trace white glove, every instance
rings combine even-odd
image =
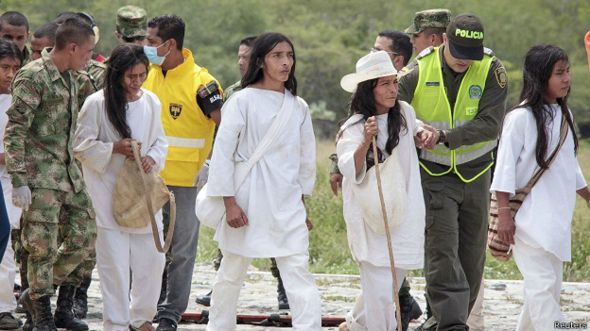
[[[29,187],[27,186],[19,186],[21,187],[13,188],[12,195],[12,201],[15,206],[24,209],[22,210],[27,210],[29,206],[32,202],[31,191]]]

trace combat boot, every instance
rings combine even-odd
[[[54,319],[56,326],[60,328],[64,328],[70,331],[84,331],[89,330],[88,325],[83,321],[75,317],[73,310],[73,303],[75,291],[75,287],[70,285],[63,285],[59,287],[59,291]]]
[[[91,282],[91,277],[86,277],[82,282],[79,287],[77,287],[75,291],[73,311],[75,316],[80,319],[85,319],[87,315],[88,307],[88,302],[87,292]]]
[[[422,311],[419,305],[411,295],[407,294],[399,297],[400,305],[401,309],[400,310],[402,322],[402,331],[407,331],[411,320],[416,320],[422,315]]]
[[[25,322],[22,328],[23,331],[32,331],[34,327],[33,319],[31,314],[27,311],[26,313],[26,317]]]
[[[30,300],[30,307],[32,307],[32,313],[34,324],[33,331],[57,331],[57,328],[54,322],[53,317],[51,310],[51,303],[50,301],[51,295],[46,295],[34,300]]]
[[[288,300],[282,280],[279,275],[278,279],[277,292],[278,305],[279,309],[280,310],[289,310],[290,308]]]

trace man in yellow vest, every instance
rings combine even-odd
[[[190,50],[183,48],[185,25],[182,19],[175,15],[164,15],[153,18],[148,22],[146,54],[151,63],[148,75],[143,87],[155,93],[159,98],[162,105],[162,123],[169,145],[165,167],[161,175],[176,198],[177,214],[173,239],[169,254],[170,262],[167,266],[166,294],[158,309],[158,331],[177,330],[177,325],[188,304],[198,240],[199,223],[195,215],[196,187],[198,172],[207,158],[211,150],[215,126],[220,120],[220,109],[222,105],[222,92],[215,78],[204,68],[197,65]]]
[[[438,143],[433,149],[420,151],[421,174],[426,206],[425,274],[429,299],[435,323],[426,323],[423,330],[467,330],[466,321],[477,296],[484,267],[489,200],[490,170],[494,161],[494,149],[504,114],[507,92],[507,77],[504,67],[491,51],[483,48],[484,28],[479,18],[472,15],[459,15],[448,25],[442,46],[423,51],[417,59],[418,65],[400,78],[398,98],[412,103],[419,119],[434,126],[438,131]]]

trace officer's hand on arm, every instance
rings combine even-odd
[[[415,139],[416,147],[420,148],[424,148],[431,149],[437,144],[438,138],[438,133],[436,129],[428,124],[422,123],[420,129],[416,135]]]
[[[15,206],[21,208],[26,211],[32,202],[32,196],[30,188],[27,186],[19,186],[21,187],[14,188],[12,194],[12,201]]]
[[[248,219],[246,215],[243,211],[238,205],[234,196],[229,196],[223,198],[226,211],[226,220],[229,226],[233,228],[238,228],[243,226],[248,225]]]

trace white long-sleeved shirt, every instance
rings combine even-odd
[[[379,196],[371,197],[355,197],[353,186],[359,184],[363,181],[366,171],[366,162],[363,166],[360,176],[356,176],[356,168],[354,160],[354,153],[362,142],[364,135],[364,121],[357,122],[363,116],[355,115],[348,120],[343,126],[343,134],[337,145],[338,163],[339,168],[343,175],[342,193],[343,197],[343,212],[347,227],[347,237],[353,258],[359,262],[367,262],[377,266],[385,267],[390,265],[386,235],[373,232],[363,219],[360,206],[356,203],[356,199],[374,199],[376,208],[380,208]],[[425,208],[420,176],[419,164],[414,141],[414,137],[417,133],[421,122],[417,121],[414,111],[410,105],[400,101],[401,110],[408,127],[406,132],[402,129],[398,146],[396,146],[406,184],[408,203],[405,216],[401,218],[403,222],[391,232],[396,267],[404,269],[419,269],[423,268],[424,246]],[[376,116],[378,126],[377,145],[388,157],[385,147],[388,138],[387,121],[388,113]],[[382,185],[389,185],[386,178],[382,178]]]
[[[122,154],[113,154],[113,144],[122,139],[109,121],[105,106],[103,89],[87,97],[79,115],[75,137],[74,151],[77,159],[81,161],[84,178],[96,212],[96,221],[98,227],[132,233],[151,233],[151,228],[149,224],[142,228],[132,228],[122,227],[117,224],[113,216],[112,203],[112,196],[118,175],[123,165],[125,158]],[[131,137],[142,143],[140,152],[142,156],[150,156],[155,162],[155,171],[161,171],[165,162],[168,144],[163,131],[160,116],[161,108],[160,103],[156,95],[146,90],[142,90],[143,94],[137,101],[129,102],[126,112],[126,119],[131,131]],[[160,230],[162,216],[159,210],[155,216]]]
[[[568,126],[568,133],[565,141],[554,161],[544,173],[523,202],[515,217],[516,227],[516,236],[524,242],[533,247],[539,247],[553,254],[562,261],[569,261],[571,257],[571,224],[575,203],[576,190],[584,188],[586,183],[574,152],[574,142],[572,133]],[[535,151],[537,138],[536,122],[530,109],[524,108],[517,108],[508,113],[505,118],[499,146],[496,167],[491,188],[492,192],[498,191],[512,194],[526,185],[538,168]],[[555,149],[559,141],[562,114],[560,106],[556,104],[551,104],[550,109],[553,115],[553,121],[549,121],[546,128],[548,135],[547,159]]]
[[[290,118],[282,133],[275,139],[274,144],[251,169],[243,183],[237,191],[233,184],[236,164],[248,160],[269,129],[280,109],[283,102],[284,94],[275,91],[252,88],[246,88],[235,93],[222,107],[222,120],[216,138],[209,172],[208,196],[235,196],[237,203],[247,215],[250,224],[239,228],[231,228],[224,219],[218,227],[214,239],[218,241],[220,249],[248,257],[278,257],[304,253],[308,248],[308,231],[305,223],[306,213],[301,196],[311,194],[314,186],[316,170],[315,157],[315,141],[311,119],[308,107],[304,100],[297,97],[291,110]]]

